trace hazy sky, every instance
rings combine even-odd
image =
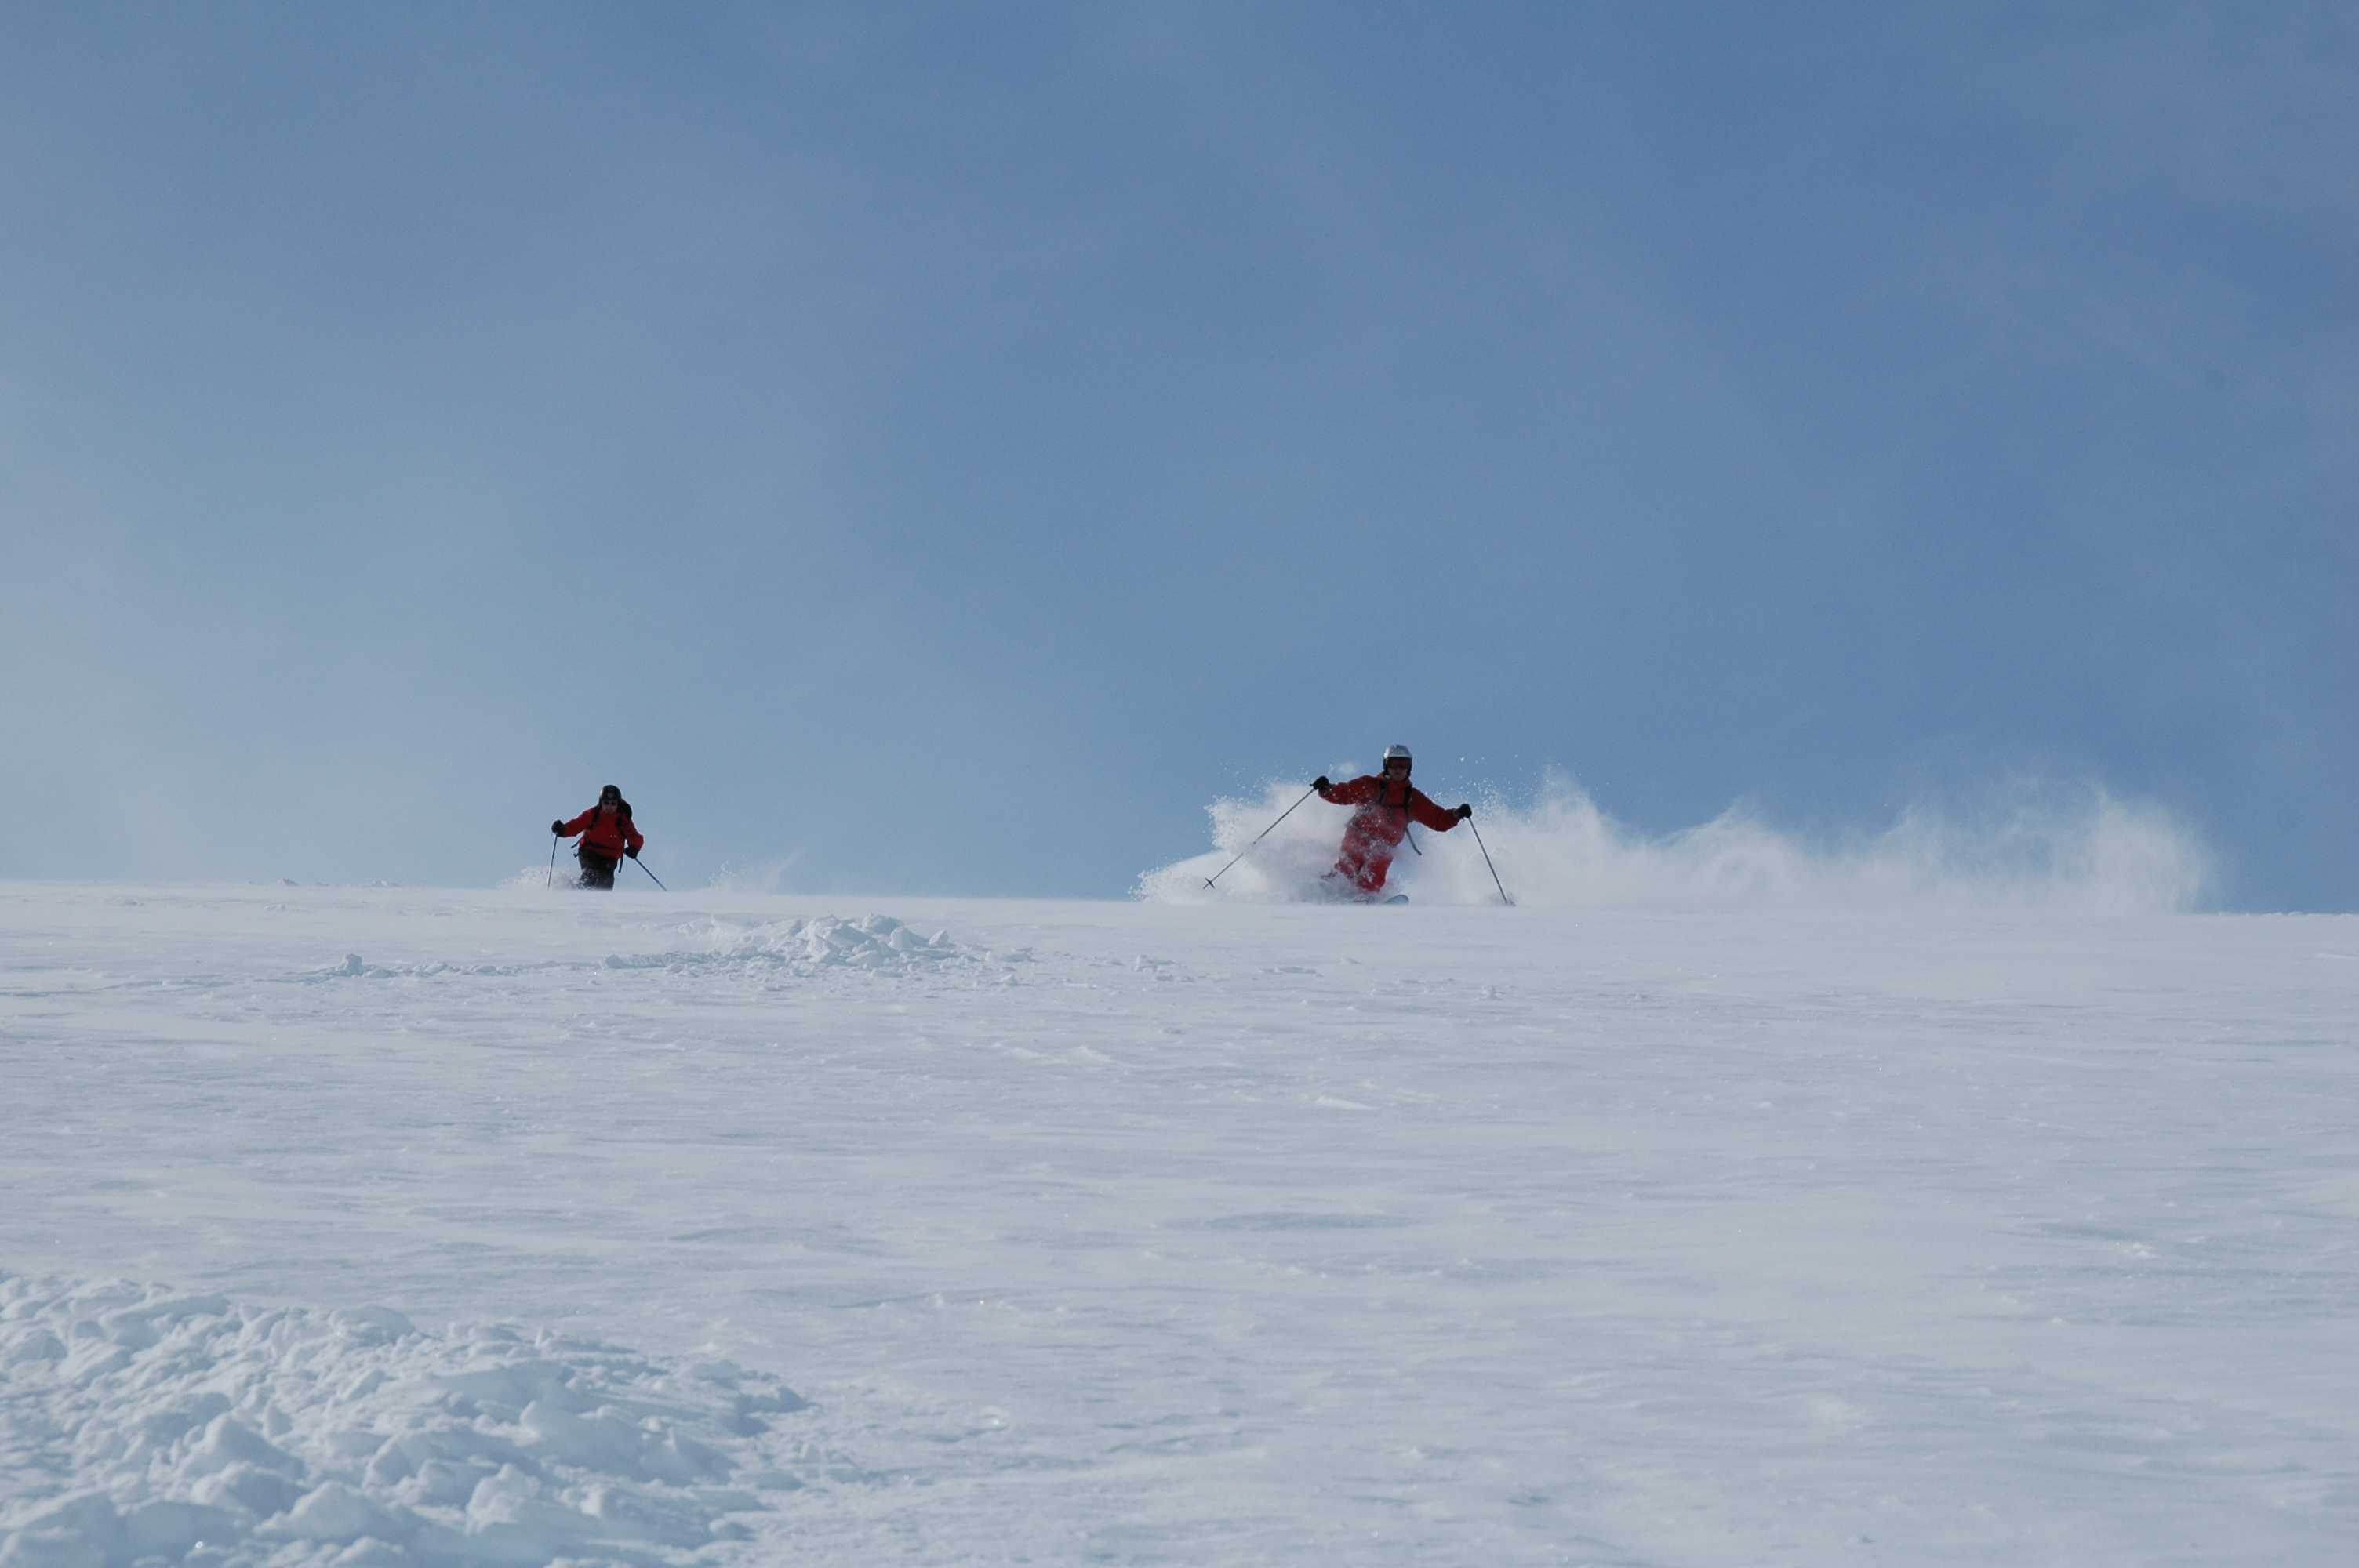
[[[0,5],[0,876],[491,882],[547,854],[547,823],[622,784],[673,883],[779,860],[799,888],[1120,895],[1139,871],[1203,849],[1210,800],[1411,744],[1436,795],[1528,796],[1555,770],[1645,832],[1687,827],[1736,804],[1809,836],[1876,829],[1914,801],[1970,813],[2031,779],[2160,802],[2215,849],[2228,907],[2359,907],[2359,26],[2349,5]]]

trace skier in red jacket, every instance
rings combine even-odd
[[[578,886],[612,890],[619,860],[625,855],[636,860],[646,840],[634,825],[631,808],[617,786],[610,784],[603,787],[597,805],[571,820],[552,822],[552,834],[561,837],[582,834],[576,855],[582,870]]]
[[[1444,833],[1473,816],[1471,805],[1462,804],[1453,810],[1440,807],[1408,781],[1413,759],[1406,746],[1393,745],[1384,752],[1382,775],[1366,775],[1338,784],[1321,775],[1312,786],[1323,800],[1359,807],[1345,828],[1338,862],[1322,880],[1361,900],[1373,900],[1382,892],[1395,853],[1412,821]]]

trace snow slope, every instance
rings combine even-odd
[[[549,892],[0,884],[0,1563],[2337,1563],[2359,1537],[2359,1271],[2352,1249],[2359,919],[2067,914],[1920,898],[1681,912],[1216,903],[1006,903]]]

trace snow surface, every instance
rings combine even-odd
[[[1682,882],[1744,894],[1719,910],[1554,908],[1540,843],[1484,817],[1523,907],[1446,903],[1473,846],[1431,841],[1419,903],[1386,909],[1298,904],[1266,874],[1234,901],[1045,903],[546,892],[0,885],[0,1563],[2348,1563],[2359,1555],[2359,1268],[2353,1254],[2359,919],[2086,913],[2173,901],[2170,846],[2066,864],[2057,894],[1973,897],[1882,850],[1775,877]]]

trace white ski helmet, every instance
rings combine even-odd
[[[1405,745],[1395,744],[1386,747],[1383,754],[1383,762],[1386,765],[1397,760],[1407,765],[1414,766],[1410,752]]]

